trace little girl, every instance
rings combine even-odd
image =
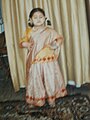
[[[65,86],[65,85],[59,66],[58,61],[57,61],[60,49],[61,43],[62,45],[63,38],[62,36],[57,34],[57,32],[53,29],[49,27],[45,26],[45,23],[46,19],[44,10],[40,8],[34,8],[30,13],[29,17],[30,21],[29,25],[32,27],[27,29],[24,36],[20,41],[20,46],[28,49],[28,53],[26,63],[26,78],[27,82],[26,89],[26,101],[29,105],[34,106],[42,106],[45,104],[45,100],[47,100],[50,106],[55,106],[55,99],[61,97],[65,96],[67,93]]]

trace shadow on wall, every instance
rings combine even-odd
[[[88,22],[88,29],[89,29],[89,38],[90,38],[90,0],[85,0],[85,3],[86,3],[86,11],[87,11],[87,22]],[[89,40],[90,40],[90,39]]]

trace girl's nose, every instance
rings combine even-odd
[[[38,16],[37,20],[39,21],[40,19]]]

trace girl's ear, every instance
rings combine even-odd
[[[47,20],[47,25],[50,25],[51,27],[51,21],[49,20]]]
[[[32,27],[34,26],[33,22],[31,18],[29,18],[28,23],[29,26]]]
[[[46,22],[46,25],[50,25],[51,27],[51,21],[49,19],[45,18]]]

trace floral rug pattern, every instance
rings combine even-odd
[[[61,98],[56,100],[56,107],[51,108],[48,104],[44,104],[46,105],[42,107],[29,108],[25,102],[26,101],[12,101],[0,102],[0,120],[90,120],[90,99],[85,95],[78,94],[76,95],[67,96],[63,98]]]

